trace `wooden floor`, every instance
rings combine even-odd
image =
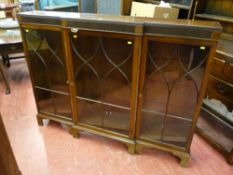
[[[229,166],[221,155],[213,149],[199,137],[195,135],[191,149],[191,159],[187,168],[183,168],[179,166],[177,158],[167,153],[153,149],[146,150],[140,155],[129,155],[125,146],[119,142],[86,133],[81,134],[80,138],[76,139],[69,135],[67,129],[59,124],[53,123],[42,127],[38,127],[35,116],[36,114],[36,109],[30,81],[27,68],[23,59],[12,62],[12,67],[6,70],[7,77],[10,81],[11,95],[4,95],[5,87],[0,76],[0,109],[19,167],[23,175],[113,175],[126,174],[133,175],[185,175],[189,174],[194,175],[233,175],[233,166]]]

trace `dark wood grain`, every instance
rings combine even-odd
[[[228,80],[232,83],[233,83],[233,75],[232,77],[233,73],[233,64],[232,63],[228,63],[230,64],[227,64],[224,70],[224,74]]]
[[[0,147],[0,170],[1,175],[21,175],[21,173],[19,169],[12,150],[7,133],[3,122],[1,114],[0,115],[0,138],[1,142]]]
[[[221,76],[224,70],[225,62],[225,60],[219,59],[215,57],[214,58],[211,64],[212,64],[210,72],[212,74],[219,77],[220,76]]]

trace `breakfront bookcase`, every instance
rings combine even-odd
[[[38,123],[42,125],[42,119],[47,118],[67,125],[74,136],[79,136],[80,131],[84,131],[114,139],[126,144],[130,153],[140,152],[146,147],[154,147],[172,153],[181,159],[181,165],[185,166],[189,160],[190,147],[196,124],[206,84],[207,73],[221,30],[219,24],[215,22],[202,22],[185,20],[169,21],[123,16],[112,16],[91,14],[56,12],[35,11],[18,14],[18,19],[20,24],[27,61],[30,72],[38,113],[37,117]]]

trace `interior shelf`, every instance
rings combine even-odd
[[[233,17],[224,16],[211,14],[204,13],[202,14],[196,14],[196,17],[207,19],[216,20],[224,22],[233,23]]]
[[[212,109],[208,107],[205,105],[203,107],[202,105],[202,110],[203,110],[207,113],[211,114],[211,116],[220,122],[227,126],[233,130],[233,123],[229,120],[220,114],[217,115],[217,112],[212,112]],[[211,113],[210,111],[211,109]]]
[[[233,52],[232,47],[233,39],[233,35],[225,33],[222,33],[219,41],[218,42],[217,53],[219,56],[220,57],[224,59],[225,61],[227,58],[228,62],[233,62]]]
[[[232,62],[233,60],[233,55],[228,53],[221,50],[216,50],[217,55],[221,55],[226,59],[224,60],[228,60],[228,62]]]
[[[232,126],[227,125],[227,127],[223,127],[226,123],[219,118],[215,115],[211,113],[207,110],[203,110],[204,108],[202,107],[201,117],[199,119],[197,124],[199,132],[201,131],[202,134],[204,134],[203,136],[208,138],[209,142],[211,139],[211,144],[214,144],[218,148],[225,153],[231,152],[233,142],[232,137],[229,133],[233,132],[232,131]]]
[[[221,35],[220,39],[224,40],[228,40],[233,41],[233,32],[232,34],[226,33],[222,32],[224,33],[221,33]]]

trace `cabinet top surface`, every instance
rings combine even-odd
[[[208,21],[200,21],[194,20],[196,21],[188,20],[164,20],[152,18],[135,17],[127,16],[113,16],[96,14],[86,13],[63,12],[47,11],[32,11],[30,12],[25,12],[17,14],[19,16],[23,18],[45,18],[50,19],[78,21],[86,21],[104,23],[119,23],[133,25],[142,25],[163,26],[171,26],[182,27],[201,28],[205,28],[209,30],[220,31],[222,30],[221,26],[218,22]]]

